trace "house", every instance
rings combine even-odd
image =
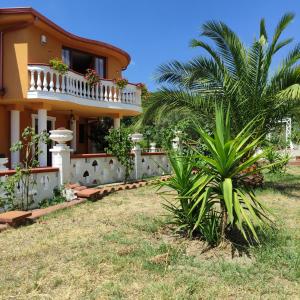
[[[93,152],[93,146],[88,137],[89,123],[101,117],[109,117],[113,119],[114,127],[119,127],[121,118],[125,116],[133,116],[141,113],[141,90],[136,84],[129,84],[123,89],[119,89],[112,79],[117,78],[122,78],[122,71],[126,69],[130,62],[130,55],[123,50],[106,43],[76,36],[63,29],[32,8],[1,8],[0,14],[0,152],[9,157],[11,166],[17,164],[22,157],[22,153],[15,152],[9,153],[10,146],[20,139],[20,135],[25,127],[31,126],[39,132],[61,127],[73,130],[74,136],[70,146],[77,154]],[[49,60],[59,57],[69,66],[69,71],[62,75],[49,66]],[[95,69],[101,78],[101,83],[92,88],[84,77],[87,68]],[[40,166],[51,165],[51,156],[46,145],[41,145],[43,152],[39,157]]]

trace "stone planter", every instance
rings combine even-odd
[[[131,138],[134,144],[135,144],[143,140],[143,134],[137,133],[133,133],[135,134],[131,134]]]
[[[150,151],[151,153],[155,153],[156,151],[156,143],[150,143]]]
[[[6,165],[8,162],[8,158],[0,158],[0,169],[1,171],[8,170],[8,167],[7,169]]]
[[[60,129],[52,130],[50,132],[50,136],[49,138],[59,144],[64,144],[67,142],[72,140],[73,138],[73,132],[70,130],[63,128],[58,128]]]

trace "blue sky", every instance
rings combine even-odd
[[[300,5],[299,0],[216,0],[212,1],[190,0],[101,0],[51,0],[47,1],[41,0],[0,0],[0,7],[31,6],[65,29],[75,34],[85,37],[103,41],[113,44],[129,52],[133,61],[124,74],[132,82],[145,82],[150,89],[154,90],[158,87],[153,79],[153,75],[158,65],[174,59],[185,61],[202,53],[197,49],[189,49],[189,41],[199,35],[201,23],[211,19],[222,20],[241,36],[244,43],[249,44],[258,33],[260,17],[265,17],[268,29],[273,31],[274,27],[284,12],[292,12],[296,13],[296,18],[287,31],[287,36],[295,37],[295,42],[300,42]],[[280,52],[274,62],[274,69],[279,62],[285,52]]]

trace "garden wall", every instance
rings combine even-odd
[[[74,182],[86,185],[97,185],[110,183],[124,181],[125,172],[124,167],[120,164],[116,158],[107,154],[101,153],[99,154],[85,154],[73,155],[71,158],[71,174],[72,182]],[[167,157],[164,153],[160,152],[154,153],[143,153],[138,159],[138,166],[134,166],[134,169],[138,168],[142,178],[163,175],[170,172],[170,168]],[[130,179],[135,179],[134,170],[130,174]]]
[[[31,207],[37,207],[39,202],[45,199],[53,198],[53,190],[58,187],[58,178],[59,174],[58,172],[58,168],[46,167],[48,168],[37,168],[32,170],[31,178],[30,182],[31,182],[29,190],[29,198],[31,203],[32,203]],[[4,171],[0,171],[0,181],[3,182],[7,180],[9,176],[15,175],[15,170],[6,170]],[[18,201],[22,196],[22,183],[18,183],[15,188],[15,192],[16,200],[14,201]],[[5,200],[6,196],[3,187],[0,191],[0,198]]]
[[[124,168],[118,161],[116,157],[103,153],[98,154],[86,154],[72,155],[70,161],[70,183],[78,183],[82,185],[89,186],[99,185],[123,181],[125,173]],[[31,177],[30,193],[30,197],[32,204],[32,208],[37,207],[42,200],[52,198],[53,196],[53,190],[60,187],[59,172],[59,168],[49,167],[45,168],[41,168],[33,169]],[[130,176],[130,180],[140,179],[168,174],[170,170],[168,159],[165,153],[159,152],[153,153],[142,153],[137,158],[132,154],[133,161],[135,164]],[[14,170],[4,170],[0,172],[0,181],[2,182],[6,181],[8,177],[16,173]],[[20,199],[21,196],[22,184],[18,183],[15,189],[16,195],[16,199]],[[0,188],[0,200],[6,197],[3,188]],[[136,170],[138,170],[139,178],[136,178]]]

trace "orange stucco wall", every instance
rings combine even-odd
[[[6,15],[4,19],[0,19],[0,30],[21,21],[30,21],[33,23],[25,27],[10,31],[4,32],[3,39],[3,85],[5,89],[5,95],[0,97],[0,152],[10,157],[10,109],[16,104],[21,111],[20,116],[20,134],[28,126],[32,126],[32,114],[36,114],[38,105],[48,105],[48,115],[56,117],[55,128],[62,127],[69,128],[70,112],[75,110],[70,103],[63,103],[63,107],[61,107],[62,103],[58,103],[55,107],[49,100],[39,99],[34,103],[26,98],[29,85],[29,73],[27,69],[28,64],[33,63],[48,64],[50,59],[56,57],[61,57],[61,50],[63,46],[100,56],[106,57],[106,74],[108,79],[122,77],[122,68],[128,65],[124,61],[124,55],[119,53],[113,52],[110,48],[100,46],[95,44],[73,39],[67,36],[30,15],[26,16],[10,15]],[[81,106],[82,111],[78,109],[74,112],[79,117],[77,131],[77,153],[87,153],[89,149],[88,139],[86,143],[79,143],[79,123],[88,124],[87,118],[91,113],[92,108]],[[41,36],[42,34],[47,36],[47,45],[41,45]],[[99,115],[107,115],[105,111],[99,111]],[[121,112],[115,115],[120,116]]]
[[[3,99],[13,99],[17,100],[25,97],[27,91],[28,85],[27,57],[28,55],[28,29],[25,28],[17,31],[9,32],[4,34],[3,57],[3,81],[6,93]]]
[[[67,39],[62,40],[43,30],[37,27],[30,25],[31,26],[19,30],[8,32],[4,34],[4,54],[3,58],[4,62],[4,86],[6,90],[6,93],[3,99],[14,99],[16,100],[26,98],[26,93],[28,89],[29,75],[28,76],[27,65],[30,63],[41,63],[48,64],[50,59],[56,57],[61,57],[61,50],[63,46],[68,47],[100,56],[105,56],[107,59],[107,78],[110,79],[122,77],[122,66],[120,61],[116,58],[106,53],[96,52],[98,53],[93,53],[88,47],[84,47],[76,42]],[[42,45],[40,41],[42,33],[47,36],[47,44]]]

